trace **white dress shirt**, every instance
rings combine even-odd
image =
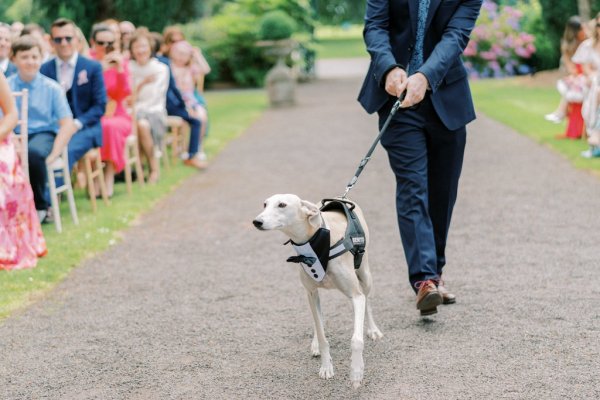
[[[72,86],[74,77],[74,74],[78,56],[78,53],[74,53],[72,57],[68,60],[64,61],[57,57],[55,60],[56,64],[57,74],[57,80],[66,93]]]

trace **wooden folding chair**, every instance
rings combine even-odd
[[[135,168],[138,183],[143,187],[144,185],[144,174],[141,162],[137,126],[137,122],[135,116],[135,111],[132,111],[132,125],[132,131],[126,140],[126,144],[124,150],[125,168],[124,174],[125,176],[126,186],[128,194],[132,194],[132,164]]]
[[[172,163],[175,164],[180,155],[185,151],[185,143],[186,123],[181,117],[175,116],[167,116],[167,132],[162,143],[162,152],[164,157],[163,161],[166,167],[168,167],[169,163],[167,150],[170,145],[171,148],[171,153]]]
[[[16,147],[18,156],[20,160],[22,168],[26,177],[27,181],[29,181],[28,152],[28,89],[24,89],[21,91],[12,93],[15,100],[20,97],[21,102],[19,112],[19,117],[18,124],[21,132],[12,136]]]
[[[97,213],[97,207],[95,181],[97,180],[99,184],[100,192],[102,198],[105,204],[109,206],[108,194],[104,177],[103,166],[101,159],[100,148],[93,148],[86,153],[78,163],[82,164],[86,178],[86,183],[92,207],[92,212]]]
[[[66,192],[70,210],[71,216],[75,225],[78,225],[78,218],[71,180],[71,175],[69,170],[68,153],[67,145],[60,156],[52,164],[47,166],[48,177],[51,205],[54,216],[54,221],[57,232],[62,232],[62,225],[61,221],[58,195],[64,192]],[[57,177],[63,177],[63,184],[57,187],[56,182]]]

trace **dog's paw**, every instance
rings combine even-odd
[[[363,371],[351,371],[350,374],[350,379],[353,389],[356,389],[361,386],[363,378]]]
[[[320,378],[325,379],[329,379],[333,377],[334,376],[334,372],[333,365],[330,363],[326,364],[324,364],[321,366],[319,374]]]
[[[367,329],[367,331],[366,333],[369,338],[373,340],[377,340],[382,338],[383,337],[383,333],[376,327],[373,329]]]
[[[311,343],[311,353],[313,357],[319,357],[320,355],[320,350],[318,340],[317,338],[314,338]]]

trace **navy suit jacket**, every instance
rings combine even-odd
[[[83,124],[82,129],[90,129],[94,130],[95,144],[101,147],[102,141],[101,117],[104,115],[107,101],[102,68],[100,63],[82,56],[78,54],[71,90],[71,95],[69,99],[69,104],[74,118],[78,120]],[[53,58],[42,65],[40,71],[44,75],[57,81],[56,60]]]
[[[189,116],[185,103],[181,94],[178,88],[177,88],[175,80],[171,70],[169,57],[161,56],[155,57],[161,62],[169,67],[169,81],[167,93],[166,104],[167,114],[172,115],[179,116],[183,118],[189,118]]]
[[[13,63],[9,61],[7,67],[6,71],[4,71],[4,75],[7,77],[8,77],[17,72],[17,68],[16,67]]]
[[[466,72],[460,57],[467,44],[482,4],[482,0],[430,0],[430,7],[426,22],[424,42],[424,65],[417,70],[427,77],[431,91],[431,100],[436,111],[441,120],[448,129],[456,130],[476,118]],[[385,77],[390,70],[397,66],[406,69],[415,46],[417,25],[419,0],[368,0],[365,20],[364,37],[371,60],[370,66],[359,95],[358,100],[368,113],[378,111],[391,97],[385,90]]]

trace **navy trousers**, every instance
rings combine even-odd
[[[47,174],[46,159],[51,152],[53,147],[56,135],[54,132],[40,132],[38,133],[30,134],[28,138],[28,157],[30,182],[34,197],[35,206],[37,210],[46,210],[49,206],[46,194]]]
[[[191,158],[197,154],[199,149],[200,143],[201,120],[191,117],[184,107],[183,109],[169,109],[169,115],[177,116],[180,117],[190,125],[190,137],[188,149],[189,158]]]
[[[85,153],[93,148],[102,146],[102,129],[100,124],[95,125],[95,126],[83,128],[75,133],[71,138],[68,144],[69,171],[71,171],[75,163],[81,159]]]
[[[446,242],[453,208],[456,201],[459,178],[461,174],[466,137],[466,127],[453,131],[448,130],[439,119],[427,94],[424,100],[414,109],[399,109],[381,139],[381,143],[387,152],[391,168],[395,174],[397,186],[396,195],[397,218],[407,264],[411,286],[416,293],[415,284],[420,281],[439,278],[446,263],[445,252]],[[379,111],[379,122],[380,130],[388,115],[394,100],[392,99]]]

